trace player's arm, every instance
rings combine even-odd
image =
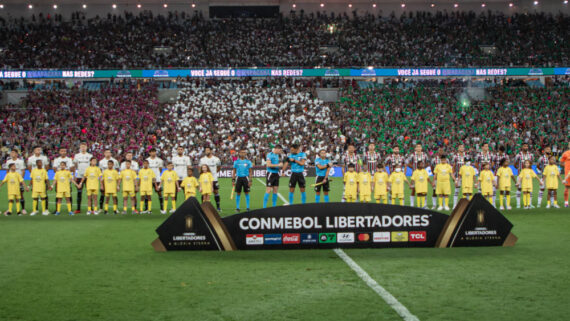
[[[253,177],[252,176],[253,172],[251,168],[251,163],[248,169],[248,174],[249,178],[248,185],[250,186],[252,185],[252,181]]]
[[[330,164],[330,160],[329,163],[326,164],[327,169],[325,175],[324,181],[326,182],[328,179],[329,173],[331,168]]]
[[[232,185],[235,186],[236,182],[236,169],[234,164],[234,168],[232,170]]]

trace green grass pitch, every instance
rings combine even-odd
[[[61,217],[0,216],[0,320],[361,320],[399,320],[397,313],[373,291],[331,250],[252,251],[232,252],[181,252],[155,253],[149,243],[157,237],[154,230],[166,218],[158,212],[158,199],[153,199],[153,215],[87,216],[83,213],[70,218],[64,209]],[[570,312],[568,305],[570,277],[569,271],[570,209],[548,209],[542,208],[532,210],[515,210],[503,212],[514,225],[513,233],[520,237],[516,247],[431,249],[354,249],[344,251],[373,278],[421,320],[566,320]],[[230,200],[230,180],[222,179],[222,215],[234,214],[235,202]],[[265,186],[254,178],[251,195],[252,209],[261,207]],[[332,184],[331,201],[340,201],[342,180],[337,179]],[[7,208],[5,187],[0,190],[0,211]],[[281,179],[281,196],[288,198],[287,179]],[[308,188],[307,201],[314,202],[314,192]],[[27,211],[31,211],[31,200],[26,199]],[[558,202],[563,205],[561,187]],[[294,202],[299,202],[300,196],[297,190]]]

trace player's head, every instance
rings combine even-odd
[[[114,167],[114,162],[111,160],[110,159],[107,163],[108,167],[108,169],[113,169]]]
[[[298,153],[299,149],[299,145],[297,144],[292,144],[290,147],[290,152],[294,154]]]
[[[439,147],[438,150],[438,154],[440,157],[441,159],[444,155],[445,151],[443,147]]]
[[[93,166],[97,166],[97,159],[94,157],[93,156],[90,160],[90,165]]]
[[[133,159],[133,153],[131,152],[127,152],[125,155],[126,162],[127,161],[129,161]]]
[[[374,152],[375,150],[375,144],[369,144],[368,147],[368,151],[370,152]]]
[[[132,163],[131,160],[126,160],[125,163],[125,167],[126,169],[130,169],[132,164],[130,163]]]
[[[349,143],[347,148],[348,152],[353,153],[355,151],[355,147],[354,144],[350,143]]]
[[[402,171],[401,164],[396,164],[394,169],[396,173],[397,172],[401,172]]]
[[[206,165],[202,165],[200,168],[200,173],[205,173],[210,172],[210,170],[208,166]]]
[[[108,159],[112,157],[112,154],[110,149],[106,149],[104,152],[104,157]]]
[[[355,170],[355,165],[351,163],[351,164],[348,165],[348,171],[350,172],[354,172]]]
[[[65,148],[60,148],[59,151],[60,158],[61,156],[62,158],[67,156],[67,149]]]
[[[362,166],[360,166],[360,170],[364,172],[367,172],[368,170],[368,166],[367,162],[363,162]]]
[[[61,162],[60,164],[60,168],[61,170],[65,170],[66,168],[66,162]]]
[[[172,169],[173,171],[174,166],[172,162],[168,162],[167,165],[167,169],[171,171]]]
[[[398,154],[400,153],[400,149],[399,146],[394,146],[392,150],[393,150],[393,154]]]
[[[447,156],[445,154],[441,154],[440,159],[441,159],[441,163],[446,164],[447,164],[448,160],[447,161]]]
[[[157,153],[155,148],[151,148],[149,151],[150,156],[154,158],[154,156],[155,158]]]
[[[149,167],[149,161],[145,159],[143,162],[143,168],[148,169]]]
[[[10,153],[11,158],[15,159],[17,158],[19,154],[18,150],[14,149],[12,149]]]
[[[11,163],[9,166],[9,171],[14,172],[16,170],[16,166],[15,163]]]
[[[187,176],[193,176],[193,170],[192,166],[187,166]]]
[[[463,152],[465,151],[465,147],[464,144],[459,144],[458,147],[458,151],[462,153]]]
[[[422,151],[422,145],[420,144],[416,144],[414,148],[414,151],[417,153],[421,153]]]
[[[277,145],[273,148],[273,152],[276,154],[281,154],[282,152],[282,146],[278,144],[279,145]]]
[[[35,148],[34,146],[33,153],[37,156],[39,156],[42,152],[42,148],[40,146],[36,146]]]
[[[498,149],[501,154],[504,154],[505,152],[505,147],[501,145]]]
[[[546,155],[550,155],[551,153],[551,147],[549,146],[547,146],[543,148],[543,153]]]
[[[556,164],[556,157],[554,155],[550,155],[548,161],[549,159],[549,164],[552,165]]]
[[[509,159],[505,157],[506,158],[502,158],[500,161],[500,165],[503,167],[507,167],[509,164]]]
[[[383,163],[379,162],[376,167],[377,171],[383,172],[385,170],[384,165]]]
[[[208,157],[212,155],[212,148],[208,146],[206,147],[205,148],[205,153],[207,157],[208,155]]]
[[[525,160],[524,163],[523,167],[526,168],[531,168],[531,162],[529,160]]]
[[[322,159],[326,158],[326,150],[322,149],[319,151],[319,157]]]
[[[40,169],[43,167],[43,161],[41,159],[37,159],[39,160],[36,160],[36,166],[39,170]]]
[[[87,151],[87,143],[85,142],[81,142],[80,145],[80,150],[83,154],[84,153]]]
[[[482,151],[487,152],[489,151],[489,144],[485,142],[486,143],[484,143],[481,145]]]
[[[239,153],[238,154],[240,159],[245,159],[246,155],[247,155],[247,151],[245,147],[242,147],[239,151]]]
[[[425,165],[423,161],[419,161],[417,165],[418,169],[422,169],[426,166]]]
[[[529,144],[527,143],[523,143],[522,146],[522,150],[523,152],[527,152],[529,149]]]
[[[481,167],[485,170],[489,170],[490,168],[490,164],[488,162],[484,162],[482,166],[484,167]]]
[[[177,152],[178,156],[182,156],[184,154],[184,150],[183,147],[179,146],[177,148]]]

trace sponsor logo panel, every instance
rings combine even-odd
[[[406,231],[395,231],[391,232],[391,241],[394,242],[407,242],[408,240],[408,232]]]
[[[426,242],[427,238],[426,233],[426,231],[410,231],[408,234],[410,243],[411,242]]]
[[[291,233],[287,234],[283,234],[283,236],[282,240],[283,244],[300,244],[300,234],[298,233]]]
[[[282,235],[280,234],[265,234],[264,237],[264,243],[267,245],[271,245],[282,244]]]
[[[319,243],[336,243],[337,241],[337,234],[335,233],[319,233]]]
[[[301,235],[301,244],[317,244],[318,242],[318,234],[316,233],[304,233],[302,234]]]
[[[246,237],[246,245],[263,245],[263,234],[247,234]]]
[[[390,232],[373,232],[373,242],[377,243],[390,242],[391,238],[390,236]]]
[[[355,239],[354,234],[353,232],[339,232],[341,233],[337,233],[337,242],[340,243],[354,243]]]

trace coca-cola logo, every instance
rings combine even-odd
[[[300,234],[296,233],[297,234],[283,234],[283,244],[299,244],[300,242]]]

